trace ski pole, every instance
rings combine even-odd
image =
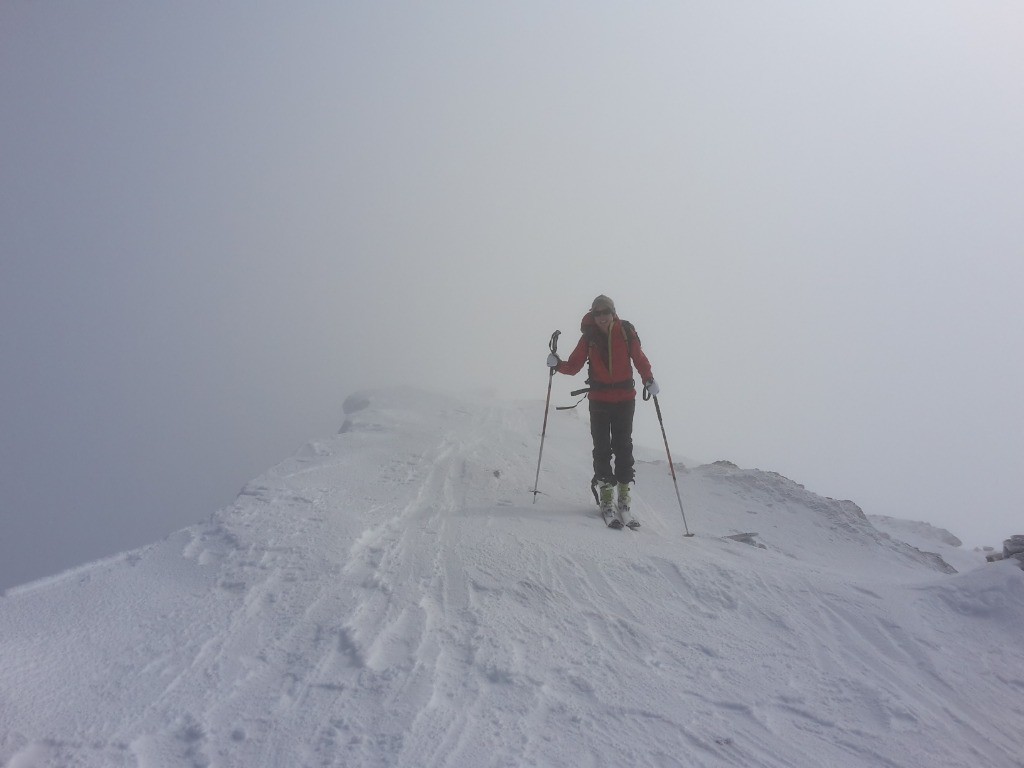
[[[533,502],[535,505],[537,499],[539,480],[539,474],[540,470],[547,424],[552,383],[555,372],[555,368],[550,368],[545,406],[539,457],[537,467],[534,490]],[[549,344],[549,349],[552,354],[557,354],[557,341],[561,331],[557,330],[552,335]]]
[[[652,396],[653,398],[659,423],[661,428],[672,478],[675,486],[675,490],[680,509],[683,519],[685,532],[684,537],[692,537],[695,535],[689,531],[681,498],[673,462],[668,443],[659,402],[656,395],[649,395],[645,385],[643,394],[645,400]]]

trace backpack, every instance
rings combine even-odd
[[[593,323],[587,324],[587,319],[592,316],[588,312],[581,323],[581,332],[586,339],[590,348],[597,347],[603,358],[605,357],[603,339],[601,333]],[[639,341],[635,328],[631,322],[625,320],[619,319],[619,325],[625,339],[627,348],[627,355],[631,361],[632,351],[632,344],[635,337]],[[588,370],[588,381],[591,378]]]
[[[571,406],[556,406],[556,410],[568,410],[577,407],[591,390],[597,388],[621,387],[632,389],[635,385],[635,380],[629,380],[610,385],[596,384],[592,382],[588,352],[588,368],[587,387],[575,390],[570,393],[570,397],[585,396]],[[599,351],[599,355],[604,349],[603,339],[593,320],[588,324],[588,319],[593,317],[588,311],[581,322],[581,333],[587,341],[589,347],[596,347]],[[619,325],[625,338],[627,349],[627,356],[631,361],[633,339],[639,340],[633,324],[628,321],[619,319]]]

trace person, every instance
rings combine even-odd
[[[581,338],[568,358],[563,361],[553,353],[548,356],[547,365],[557,372],[571,376],[577,374],[585,363],[589,364],[587,383],[593,452],[594,485],[598,491],[598,502],[606,521],[616,507],[623,522],[634,527],[639,524],[630,512],[630,484],[634,482],[634,465],[632,433],[637,391],[634,376],[634,365],[646,389],[653,395],[658,395],[659,388],[653,377],[652,368],[632,324],[619,318],[612,299],[603,294],[596,297],[581,323]]]

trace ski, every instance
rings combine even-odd
[[[640,522],[634,518],[631,514],[628,506],[619,506],[617,510],[622,526],[629,528],[631,530],[637,530],[640,526]]]
[[[623,527],[623,521],[619,519],[609,512],[602,512],[600,516],[604,518],[604,524],[611,528],[617,529]]]
[[[623,524],[619,518],[610,510],[600,510],[603,519],[607,527],[614,529],[623,529]]]

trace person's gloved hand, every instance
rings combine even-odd
[[[556,354],[548,354],[547,361],[547,366],[550,368],[556,368],[560,361]]]
[[[656,396],[660,393],[660,388],[656,381],[652,378],[645,383],[646,389],[651,396]]]

